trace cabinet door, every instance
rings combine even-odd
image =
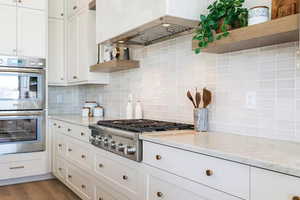
[[[251,168],[251,200],[262,200],[266,199],[271,200],[292,200],[300,198],[300,178],[298,178],[277,173],[265,170],[255,168]]]
[[[45,58],[46,36],[46,17],[45,13],[41,11],[28,9],[24,8],[19,8],[18,11],[18,54],[22,56]]]
[[[21,7],[33,9],[45,10],[46,8],[46,6],[47,0],[18,0],[18,6]],[[48,1],[52,1],[54,0],[50,0]]]
[[[61,84],[65,82],[65,72],[64,57],[65,53],[64,44],[64,21],[62,20],[53,19],[49,19],[49,27],[48,29],[49,33],[48,38],[49,36],[48,55],[48,67],[49,83],[52,84],[61,83]]]
[[[68,3],[68,15],[69,17],[75,14],[79,8],[78,5],[78,0],[69,0]]]
[[[14,0],[0,0],[0,4],[9,5],[16,6],[16,1]]]
[[[0,37],[0,54],[11,55],[16,55],[17,41],[17,12],[16,7],[15,7],[0,5],[0,22],[1,26]]]
[[[77,17],[74,17],[69,20],[68,29],[68,82],[77,82],[78,80],[78,28]]]
[[[49,10],[49,14],[48,12],[49,17],[54,18],[63,19],[65,14],[64,5],[65,7],[65,1],[63,0],[49,0],[49,4],[48,2],[49,8],[48,6]]]

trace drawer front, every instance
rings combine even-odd
[[[54,120],[53,122],[52,120],[52,128],[55,134],[56,133],[61,133],[66,134],[68,130],[68,124],[67,124],[63,122]]]
[[[276,200],[293,200],[300,199],[300,178],[298,178],[265,170],[255,168],[251,168],[251,200],[261,200],[265,199]]]
[[[147,199],[150,200],[185,200],[183,199],[190,200],[240,200],[240,199],[202,185],[177,176],[157,169],[151,169],[151,173],[147,175],[148,182],[147,189]]]
[[[35,160],[31,160],[14,162],[10,162],[9,165],[9,174],[10,178],[16,178],[30,176],[43,174],[46,170],[47,166],[45,160],[41,159],[37,159]]]
[[[82,167],[90,169],[92,169],[92,161],[93,163],[92,153],[90,149],[85,146],[88,144],[84,144],[78,141],[73,140],[70,138],[68,138],[67,145],[67,159],[71,160],[77,163]]]
[[[55,159],[55,171],[57,176],[59,177],[56,177],[62,180],[66,180],[67,169],[66,168],[66,163],[61,159],[57,157]]]
[[[138,174],[136,170],[125,165],[112,160],[99,154],[96,155],[95,166],[95,172],[99,175],[119,184],[123,187],[133,192],[136,192],[138,187],[137,185],[138,183]]]
[[[79,170],[74,167],[73,167],[70,165],[68,165],[67,168],[67,182],[71,187],[75,189],[77,193],[78,193],[86,199],[92,199],[93,189],[93,184],[91,180],[80,172]]]
[[[10,170],[9,171],[10,164],[8,163],[1,163],[0,166],[0,180],[4,180],[10,178],[9,174]]]
[[[71,134],[71,136],[76,138],[84,142],[85,142],[89,143],[89,139],[91,135],[91,132],[89,128],[87,127],[77,126],[73,126],[72,136]]]
[[[55,137],[55,151],[56,155],[63,157],[67,156],[66,155],[67,146],[66,144],[64,135],[58,134],[56,134]]]
[[[145,163],[170,172],[189,179],[231,194],[245,199],[249,199],[249,185],[250,167],[232,162],[207,156],[178,149],[161,145],[151,143],[147,142],[144,142],[144,155],[143,159]]]

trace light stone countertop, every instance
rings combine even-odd
[[[57,120],[65,122],[74,124],[83,126],[87,126],[95,124],[100,120],[104,120],[106,118],[100,117],[90,117],[92,118],[87,117],[83,117],[79,114],[72,114],[70,115],[49,115],[49,118],[55,120]]]
[[[263,138],[221,133],[196,133],[193,131],[171,131],[167,132],[151,133],[146,133],[140,136],[140,139],[147,141],[182,149],[189,151],[203,154],[244,164],[252,166],[266,169],[282,173],[300,177],[300,143],[267,139]]]

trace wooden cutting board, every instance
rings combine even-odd
[[[274,19],[286,16],[291,15],[298,13],[299,13],[299,0],[272,0],[272,19]]]

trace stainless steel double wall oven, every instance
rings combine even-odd
[[[33,58],[22,58],[6,56],[0,56],[0,154],[17,153],[42,151],[45,150],[45,134],[46,130],[45,123],[45,82],[45,68],[46,64],[45,59]]]

